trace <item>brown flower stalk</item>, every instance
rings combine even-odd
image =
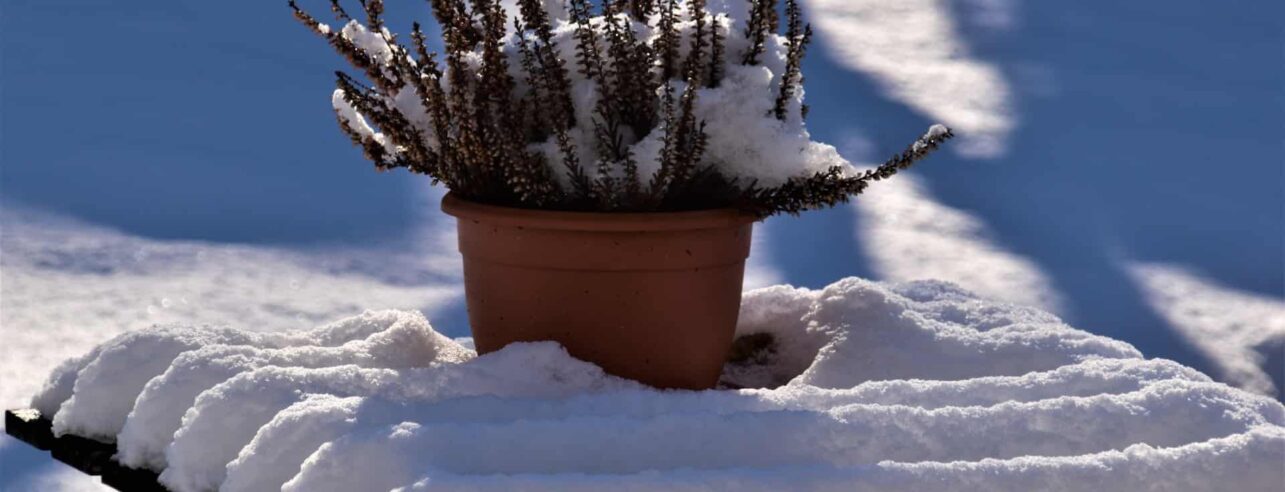
[[[796,0],[786,0],[787,28],[787,66],[780,83],[778,96],[775,101],[773,113],[778,120],[785,120],[789,101],[802,83],[801,65],[807,46],[810,42],[812,35],[811,25],[802,25],[801,13]]]
[[[560,31],[542,0],[518,0],[516,16],[510,17],[497,0],[428,0],[440,29],[446,51],[440,56],[429,51],[421,26],[411,27],[409,49],[385,28],[383,0],[359,0],[364,18],[355,20],[336,0],[329,0],[330,10],[343,25],[332,29],[289,1],[297,20],[321,37],[364,76],[366,84],[347,74],[337,73],[337,119],[342,132],[381,170],[400,168],[432,177],[466,199],[506,206],[549,209],[620,211],[685,210],[734,206],[765,215],[835,205],[861,193],[870,182],[890,177],[935,149],[952,134],[938,127],[880,167],[860,173],[838,166],[768,188],[725,173],[723,163],[709,162],[710,133],[696,102],[702,92],[723,85],[728,57],[747,65],[760,64],[779,23],[776,0],[748,0],[750,17],[742,31],[748,46],[743,53],[727,54],[727,38],[742,33],[725,29],[725,17],[710,12],[702,0],[604,0],[600,9],[588,0],[568,0],[569,23]],[[796,0],[785,0],[785,67],[773,96],[771,116],[784,121],[802,83],[802,60],[812,36]],[[645,138],[654,138],[656,171],[642,176],[634,146]],[[682,57],[680,26],[692,36]],[[596,102],[577,113],[577,103],[587,97]],[[585,78],[573,81],[573,69]],[[655,34],[644,40],[643,29]]]

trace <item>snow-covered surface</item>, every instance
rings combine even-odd
[[[1283,3],[1264,2],[1252,9],[1213,8],[1201,0],[1177,0],[1158,10],[1149,4],[1087,2],[804,0],[804,8],[819,33],[805,65],[814,136],[839,145],[853,162],[880,162],[931,121],[943,121],[962,134],[950,148],[920,170],[874,187],[851,208],[776,219],[756,229],[757,286],[788,282],[819,287],[849,274],[893,279],[946,278],[986,297],[1042,306],[1050,293],[1061,302],[1055,311],[1079,327],[1144,346],[1146,356],[1196,361],[1149,339],[1176,336],[1212,360],[1211,377],[1258,390],[1256,375],[1285,376],[1285,336],[1274,329],[1285,317],[1282,283],[1282,148],[1278,137],[1285,64],[1261,62],[1279,57]],[[443,319],[434,285],[399,273],[437,270],[419,262],[446,248],[398,245],[398,255],[316,251],[312,241],[379,243],[407,227],[407,203],[428,201],[414,222],[434,223],[433,200],[420,200],[415,177],[375,175],[333,127],[326,87],[306,88],[337,64],[315,39],[260,2],[207,3],[142,0],[138,9],[68,8],[65,2],[16,2],[0,20],[7,67],[3,75],[4,124],[0,187],[5,221],[0,228],[0,402],[20,407],[58,363],[118,334],[160,322],[225,323],[248,329],[308,328],[369,307],[420,308],[440,330],[464,334],[462,319]],[[0,435],[0,490],[96,490],[95,481]],[[1099,460],[1029,461],[1027,489],[1043,489],[1050,469],[1098,477],[1127,454],[1117,453]],[[1231,439],[1152,459],[1157,475],[1185,453],[1213,453],[1250,441]],[[387,2],[391,18],[429,20],[423,4]],[[932,212],[921,220],[871,220],[915,203]],[[78,222],[28,215],[16,226],[13,199]],[[954,260],[959,250],[974,251],[994,267],[973,269]],[[958,467],[929,464],[913,473],[965,475]],[[1004,461],[968,467],[975,476],[1015,465]],[[895,36],[919,36],[932,42],[880,47]],[[791,479],[785,473],[755,475],[755,485]],[[1235,153],[1235,172],[1208,172]],[[49,115],[74,115],[71,125],[52,122]],[[68,244],[98,245],[67,256]],[[85,85],[85,70],[108,75]],[[62,259],[36,262],[49,250]],[[243,68],[211,72],[211,65]]]
[[[859,72],[886,96],[933,120],[944,121],[964,137],[953,146],[982,165],[907,174],[873,188],[853,203],[852,246],[865,253],[863,273],[884,280],[940,279],[954,282],[985,297],[1041,307],[1105,331],[1104,323],[1124,325],[1108,333],[1147,347],[1147,354],[1179,358],[1230,384],[1264,394],[1281,395],[1285,377],[1285,296],[1281,288],[1281,188],[1261,190],[1244,177],[1214,188],[1200,181],[1171,188],[1149,186],[1155,173],[1171,172],[1176,161],[1226,144],[1224,137],[1206,137],[1209,126],[1194,112],[1169,112],[1166,121],[1150,120],[1138,126],[1118,125],[1110,132],[1160,132],[1192,144],[1170,154],[1122,157],[1119,163],[1138,163],[1139,175],[1117,179],[1121,190],[1105,190],[1095,175],[1116,173],[1105,167],[1095,172],[1084,166],[1105,151],[1086,148],[1075,157],[1061,145],[1048,146],[1049,131],[1058,135],[1085,100],[1068,95],[1062,86],[1087,83],[1069,74],[1084,71],[1089,85],[1108,92],[1136,90],[1150,95],[1158,83],[1123,86],[1110,82],[1118,73],[1100,64],[1103,57],[1062,51],[1064,34],[1050,34],[1057,56],[1046,56],[1046,34],[1077,26],[1091,32],[1135,37],[1139,25],[1107,9],[1070,5],[1060,8],[1003,0],[918,0],[895,2],[868,0],[804,0],[819,35],[820,52],[835,64]],[[830,123],[849,126],[839,140],[841,153],[856,164],[873,166],[882,160],[878,145],[866,136],[872,125],[841,118]],[[1163,30],[1185,22],[1224,36],[1229,17],[1239,18],[1237,32],[1252,24],[1235,13],[1208,19],[1194,1],[1149,28]],[[1175,94],[1221,94],[1219,80],[1205,72],[1171,88]],[[1280,183],[1280,147],[1276,145],[1259,169],[1278,169],[1260,179]],[[1028,132],[1023,155],[1006,159],[1014,130]],[[1110,152],[1117,150],[1095,131],[1073,141]],[[1206,119],[1242,121],[1241,110],[1224,109],[1203,114]],[[1285,70],[1253,76],[1266,89],[1278,86]],[[1214,212],[1214,204],[1252,207],[1263,212]],[[1079,119],[1085,129],[1104,122],[1095,111],[1091,120]],[[1137,74],[1160,78],[1151,71],[1175,66],[1165,62]],[[1192,49],[1157,41],[1158,51]],[[1044,116],[1043,121],[1023,122],[1018,112]],[[1008,179],[1017,167],[1029,170],[1028,178]],[[1263,218],[1255,227],[1231,216]],[[976,172],[993,163],[992,174]],[[1174,202],[1205,204],[1184,208]],[[1184,135],[1187,124],[1198,130]]]
[[[0,210],[0,280],[4,285],[0,301],[0,324],[4,334],[3,355],[0,359],[0,406],[18,409],[40,388],[42,378],[68,359],[80,358],[114,336],[160,324],[233,324],[240,329],[262,333],[248,336],[286,346],[292,337],[272,332],[311,328],[342,317],[359,314],[369,306],[418,310],[431,314],[462,309],[461,261],[456,251],[453,224],[441,217],[428,224],[422,241],[412,245],[371,249],[324,249],[306,250],[188,241],[165,241],[146,238],[23,207],[10,206]],[[762,240],[768,228],[760,223],[754,234],[754,254],[746,266],[746,289],[781,283],[781,273],[764,259],[771,246]],[[439,191],[428,191],[428,202],[440,199]],[[69,380],[58,401],[71,393]],[[455,325],[453,335],[466,334],[467,330]]]
[[[404,252],[345,250],[302,251],[187,241],[159,241],[126,234],[53,215],[10,206],[0,211],[0,269],[3,273],[3,294],[0,298],[0,326],[4,327],[4,357],[0,359],[0,401],[6,408],[17,407],[39,387],[40,376],[65,359],[82,354],[117,334],[165,323],[212,324],[235,322],[239,328],[265,332],[307,328],[341,317],[358,314],[369,305],[435,311],[462,300],[453,230],[432,229],[424,242]]]
[[[657,391],[604,373],[551,342],[516,344],[484,357],[436,332],[419,312],[371,311],[311,331],[272,334],[195,326],[156,328],[123,335],[54,373],[34,402],[54,413],[56,431],[115,438],[125,461],[163,471],[160,480],[174,490],[540,490],[774,490],[787,489],[918,490],[929,488],[976,490],[1208,490],[1233,482],[1239,490],[1274,490],[1285,478],[1285,408],[1275,400],[1217,383],[1198,372],[1164,359],[1146,359],[1125,343],[1074,329],[1043,310],[987,301],[942,282],[881,283],[849,277],[818,291],[779,286],[750,291],[744,298],[738,336],[770,334],[774,343],[727,367],[719,391]]]

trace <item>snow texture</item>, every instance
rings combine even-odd
[[[435,220],[423,227],[411,245],[366,249],[348,248],[283,248],[188,241],[160,240],[137,236],[55,215],[6,204],[0,211],[0,270],[3,280],[3,294],[0,298],[0,322],[5,338],[0,365],[0,400],[6,408],[18,408],[41,387],[41,378],[62,364],[57,373],[67,377],[58,393],[38,405],[48,412],[70,396],[75,374],[97,355],[95,347],[119,334],[156,325],[236,323],[237,327],[264,332],[309,328],[331,320],[360,314],[367,306],[435,311],[462,300],[459,257],[456,248],[453,222]],[[441,197],[439,193],[429,193],[428,202]],[[65,360],[79,355],[84,361]]]
[[[163,471],[161,481],[174,490],[685,490],[1212,490],[1233,482],[1239,490],[1276,490],[1285,476],[1285,408],[1275,400],[1217,383],[1198,372],[1165,359],[1145,359],[1128,344],[1071,328],[1044,311],[983,300],[942,281],[883,284],[850,277],[818,291],[777,285],[745,294],[738,331],[739,340],[769,340],[725,367],[721,390],[659,391],[606,374],[550,342],[519,344],[479,357],[458,342],[438,335],[419,313],[371,312],[308,332],[271,335],[221,328],[169,327],[122,335],[56,373],[36,401],[46,408],[56,404],[59,428],[115,432],[122,458]],[[100,377],[108,367],[121,368],[119,378]]]
[[[161,469],[165,467],[164,449],[180,425],[184,413],[202,392],[240,373],[267,366],[326,367],[345,365],[387,368],[410,367],[430,361],[438,360],[458,363],[471,358],[472,352],[452,342],[429,328],[422,315],[396,311],[371,312],[309,333],[305,340],[312,343],[297,343],[291,346],[264,349],[248,345],[213,344],[185,352],[171,359],[164,374],[147,374],[150,381],[133,404],[133,410],[117,439],[121,462],[130,466]],[[334,346],[327,341],[344,341],[342,345]]]
[[[416,244],[369,250],[312,250],[155,239],[137,236],[52,214],[6,205],[0,212],[0,277],[4,286],[0,301],[0,322],[5,338],[0,365],[0,401],[5,409],[23,407],[34,392],[46,394],[36,403],[49,414],[71,395],[75,374],[98,355],[95,347],[121,333],[157,325],[232,323],[239,327],[266,332],[314,327],[327,321],[362,313],[365,307],[419,309],[431,315],[462,301],[461,261],[457,251],[453,220],[433,210]],[[781,272],[767,262],[770,244],[762,240],[768,226],[756,224],[753,253],[746,265],[746,289],[781,283]],[[442,191],[425,187],[422,207],[436,207]],[[66,380],[41,390],[42,379],[54,370]],[[0,438],[0,447],[11,441]]]

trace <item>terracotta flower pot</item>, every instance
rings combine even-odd
[[[609,373],[663,388],[708,389],[716,384],[733,338],[740,303],[745,259],[749,255],[754,216],[730,209],[667,213],[590,213],[529,210],[483,205],[446,195],[441,209],[458,219],[459,248],[463,256],[466,296],[473,337],[479,353],[493,352],[512,342],[553,340],[562,344],[572,356],[595,363]]]

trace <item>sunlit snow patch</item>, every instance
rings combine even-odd
[[[776,286],[746,293],[738,329],[737,356],[725,368],[721,391],[658,391],[605,374],[595,366],[572,358],[554,343],[516,344],[482,357],[438,334],[417,313],[373,312],[310,332],[272,336],[202,328],[154,330],[118,339],[51,378],[50,388],[73,387],[66,400],[54,406],[59,391],[46,391],[36,402],[55,411],[61,428],[116,432],[121,455],[144,467],[163,468],[162,482],[175,490],[507,490],[769,490],[834,488],[848,490],[1059,490],[1214,489],[1233,482],[1239,490],[1272,490],[1283,479],[1279,464],[1285,457],[1285,408],[1275,401],[1218,383],[1168,360],[1145,360],[1128,344],[1076,330],[1043,311],[988,302],[940,281],[889,285],[848,278],[819,291]],[[163,361],[126,370],[122,362],[142,359],[146,353]],[[121,366],[121,378],[95,377],[95,370]],[[193,340],[192,348],[159,352],[154,347]]]
[[[1162,316],[1189,342],[1213,361],[1221,379],[1243,388],[1269,395],[1279,394],[1280,388],[1276,387],[1264,364],[1268,354],[1285,352],[1285,300],[1237,290],[1217,283],[1183,268],[1167,264],[1133,263],[1128,266],[1129,273],[1141,287],[1148,303]]]
[[[866,199],[856,200],[852,206],[860,218],[857,238],[871,261],[871,267],[881,279],[905,281],[933,278],[953,282],[989,298],[1035,306],[1058,312],[1063,302],[1051,279],[1036,263],[1006,248],[993,238],[985,221],[935,200],[922,182],[913,175],[907,174],[880,184],[879,188],[868,191]]]
[[[772,257],[771,244],[767,239],[770,233],[768,223],[763,221],[755,223],[753,227],[751,254],[746,261],[743,288],[748,290],[770,286],[782,282],[783,276],[782,272],[767,259]]]
[[[944,0],[899,0],[895,2],[876,0],[807,0],[810,18],[817,25],[822,41],[838,63],[872,76],[886,93],[919,111],[954,128],[961,136],[957,149],[968,155],[987,157],[1004,153],[1009,133],[1014,129],[1010,84],[997,67],[969,56],[965,41],[958,35],[949,3]],[[1003,5],[995,5],[989,9],[991,20],[1000,19]]]

